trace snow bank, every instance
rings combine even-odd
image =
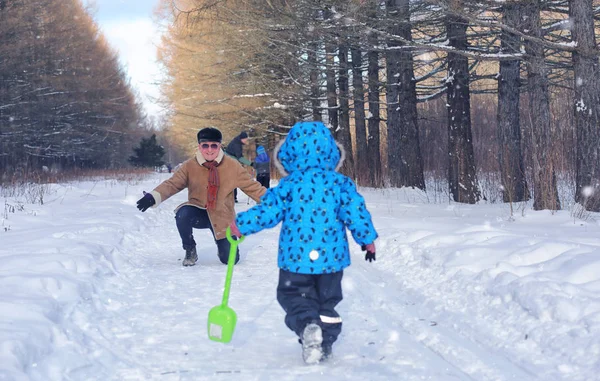
[[[134,207],[143,190],[150,190],[169,174],[156,174],[137,184],[100,180],[53,186],[44,206],[32,205],[13,197],[6,197],[0,235],[0,380],[129,379],[209,379],[224,374],[240,380],[257,379],[390,379],[402,373],[405,380],[554,380],[587,381],[600,378],[600,226],[596,220],[576,221],[567,212],[535,212],[524,206],[522,214],[510,217],[508,205],[429,204],[424,193],[407,189],[362,190],[381,238],[377,242],[377,262],[365,263],[359,247],[352,245],[353,264],[344,274],[345,299],[338,308],[346,322],[331,363],[308,368],[301,364],[297,343],[283,323],[283,313],[275,301],[277,229],[249,237],[244,243],[241,265],[236,266],[232,299],[239,316],[237,332],[230,346],[218,346],[206,339],[204,329],[208,309],[219,302],[224,269],[213,254],[201,256],[199,266],[184,269],[180,263],[181,251],[171,209],[186,196],[184,192],[157,209],[141,214]],[[210,236],[200,232],[203,252],[212,253],[214,248]],[[242,202],[237,209],[250,207]]]

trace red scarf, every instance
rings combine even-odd
[[[201,164],[205,167],[209,169],[208,185],[207,206],[206,204],[208,210],[214,210],[216,206],[217,196],[218,191],[219,187],[219,175],[216,167],[221,163],[214,161],[207,162]]]

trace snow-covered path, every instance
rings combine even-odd
[[[121,255],[128,261],[121,265],[119,276],[110,278],[101,294],[102,308],[89,304],[78,314],[77,323],[83,327],[95,327],[98,331],[92,330],[98,365],[107,367],[101,371],[95,366],[73,372],[70,376],[74,379],[115,379],[134,380],[159,378],[193,380],[221,375],[234,376],[241,380],[257,379],[290,380],[307,377],[330,379],[394,379],[400,375],[407,380],[514,380],[535,379],[531,373],[525,372],[480,343],[467,341],[453,329],[444,327],[420,314],[415,302],[417,295],[408,296],[400,283],[383,275],[371,264],[358,261],[346,273],[346,298],[339,309],[346,322],[345,329],[335,349],[335,361],[315,367],[308,367],[302,363],[299,346],[294,336],[283,324],[283,313],[274,297],[277,283],[276,251],[277,229],[247,239],[242,245],[243,261],[235,270],[230,304],[240,316],[234,339],[229,346],[208,341],[206,335],[207,310],[220,303],[222,286],[226,267],[219,263],[208,231],[196,231],[200,254],[199,264],[191,269],[180,266],[182,256],[171,209],[164,208],[145,215],[146,223],[139,232],[127,233],[123,246],[128,252]]]
[[[278,228],[249,237],[241,244],[242,260],[234,272],[230,304],[239,316],[233,340],[227,345],[207,340],[206,322],[209,309],[220,303],[226,268],[218,260],[210,232],[196,231],[200,260],[197,266],[186,268],[180,266],[183,254],[171,210],[187,196],[184,192],[142,215],[133,206],[142,189],[150,189],[167,175],[156,175],[136,185],[85,185],[58,190],[55,199],[34,214],[22,217],[28,226],[21,234],[19,216],[15,216],[8,247],[13,256],[0,252],[2,284],[17,287],[25,278],[15,256],[33,251],[44,251],[65,268],[53,276],[33,262],[29,278],[45,279],[31,287],[33,304],[43,312],[47,294],[52,294],[53,326],[41,330],[46,340],[8,333],[3,323],[0,338],[9,345],[0,346],[0,359],[21,359],[23,374],[0,364],[0,380],[180,380],[223,379],[256,380],[429,380],[438,381],[571,380],[598,380],[600,345],[600,305],[597,292],[600,282],[586,273],[600,267],[598,258],[600,244],[598,224],[569,224],[569,218],[540,213],[508,223],[502,206],[468,206],[420,204],[406,191],[364,191],[379,234],[377,262],[367,263],[357,245],[353,246],[353,264],[344,274],[344,300],[337,308],[344,320],[344,330],[334,348],[334,359],[318,366],[304,366],[296,338],[283,322],[284,315],[275,298],[278,271],[276,261]],[[15,320],[24,327],[40,325],[44,319]],[[0,292],[0,299],[13,309],[8,293]],[[579,274],[579,283],[568,279],[571,273]],[[238,210],[247,208],[244,195]],[[15,265],[7,268],[7,258],[13,258]],[[18,344],[23,356],[14,356]],[[82,279],[68,280],[68,273]],[[17,238],[33,235],[36,239]]]

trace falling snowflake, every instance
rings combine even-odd
[[[587,198],[588,198],[594,194],[594,188],[591,186],[586,186],[584,187],[583,187],[581,192],[584,197]]]

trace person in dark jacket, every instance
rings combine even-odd
[[[264,147],[259,145],[256,150],[257,156],[254,162],[254,168],[256,172],[256,178],[259,183],[268,189],[270,186],[270,159]]]
[[[225,150],[225,153],[239,161],[242,165],[250,166],[253,164],[243,156],[243,145],[247,145],[249,142],[248,134],[244,130],[240,134],[230,141]],[[237,195],[237,187],[234,191],[234,199],[236,203],[238,202]]]
[[[378,236],[362,197],[351,179],[337,172],[343,160],[343,151],[336,143],[327,127],[321,122],[300,122],[295,124],[273,157],[275,163],[284,176],[276,186],[267,190],[259,205],[239,214],[230,225],[233,234],[238,236],[253,234],[267,228],[271,228],[282,222],[279,238],[278,263],[280,270],[277,291],[277,300],[286,312],[285,323],[301,339],[304,361],[308,364],[313,364],[331,356],[332,346],[342,329],[342,319],[334,308],[342,299],[342,278],[344,269],[351,264],[346,229],[350,231],[354,240],[366,251],[365,260],[375,261],[375,240]]]

